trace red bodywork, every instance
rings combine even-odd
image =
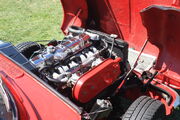
[[[164,7],[160,6],[153,6],[146,9],[146,12],[142,11],[141,14],[143,21],[144,26],[147,28],[149,40],[154,45],[159,49],[159,53],[156,65],[156,69],[162,72],[158,76],[158,78],[164,83],[170,86],[175,88],[180,89],[180,56],[179,52],[180,38],[180,33],[179,35],[180,27],[180,9]]]
[[[20,115],[20,120],[27,120],[25,119],[34,120],[41,120],[39,119],[46,120],[79,120],[82,118],[81,117],[76,110],[71,107],[56,95],[50,90],[41,83],[35,78],[31,75],[29,74],[20,67],[18,66],[12,61],[1,54],[0,55],[0,75],[6,84],[7,86],[11,91],[16,102],[18,106],[17,105]]]
[[[114,83],[117,79],[121,72],[120,73],[120,68],[119,63],[121,60],[122,59],[118,58],[114,60],[110,59],[105,60],[105,61],[96,67],[89,71],[79,78],[79,79],[75,85],[73,89],[73,93],[75,98],[79,101],[83,103],[86,103],[91,100],[98,95],[101,91]]]

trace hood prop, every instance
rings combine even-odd
[[[129,70],[129,73],[128,71],[123,80],[115,92],[115,93],[119,92],[119,91],[123,84],[124,86],[125,82],[129,79],[128,78],[131,74],[138,64],[139,59],[145,48],[148,42],[148,38],[144,43],[137,58],[135,62],[134,63],[133,67]],[[150,82],[151,82],[151,81],[150,80]]]

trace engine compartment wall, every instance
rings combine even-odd
[[[62,31],[67,32],[67,29],[69,25],[75,25],[88,28],[91,28],[102,31],[106,33],[119,35],[119,37],[123,39],[129,43],[131,47],[139,51],[144,42],[147,38],[147,32],[145,27],[143,26],[140,14],[140,11],[147,7],[152,5],[173,6],[180,6],[179,4],[179,0],[97,0],[86,0],[88,1],[82,0],[76,0],[76,2],[71,0],[72,1],[61,0],[64,12],[64,19],[61,27]],[[150,53],[152,55],[158,55],[158,48],[150,43],[149,43],[146,50],[145,51],[146,53]]]

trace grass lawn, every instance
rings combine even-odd
[[[62,39],[63,35],[60,29],[60,25],[62,20],[62,12],[59,0],[1,0],[0,5],[0,40],[3,40],[11,42],[15,44],[25,41],[34,41],[43,40]],[[177,109],[171,116],[168,120],[180,120],[180,109]]]
[[[62,19],[62,12],[59,0],[1,0],[0,5],[0,40],[3,40],[11,42],[15,44],[25,41],[34,41],[48,39],[61,39],[63,36],[60,27]]]

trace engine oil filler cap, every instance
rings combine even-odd
[[[91,100],[95,97],[106,88],[116,81],[118,76],[120,75],[121,71],[120,72],[120,67],[119,63],[121,60],[121,58],[116,58],[115,60],[108,58],[110,59],[107,59],[103,62],[89,71],[87,72],[78,79],[80,80],[78,80],[73,88],[73,92],[72,93],[75,99],[82,103],[86,103]]]

